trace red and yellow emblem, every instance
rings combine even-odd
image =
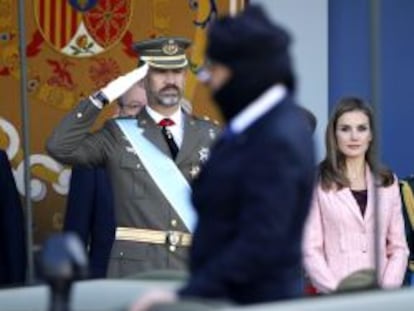
[[[34,0],[34,7],[36,22],[44,40],[48,42],[52,47],[67,55],[78,57],[86,57],[95,55],[109,49],[121,40],[127,31],[132,14],[132,0],[96,0],[96,4],[86,11],[77,9],[69,0]]]

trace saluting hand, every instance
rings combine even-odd
[[[131,88],[135,83],[143,79],[146,75],[149,67],[147,63],[121,76],[110,82],[103,88],[101,90],[109,102],[111,102],[118,98]]]

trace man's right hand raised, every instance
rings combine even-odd
[[[104,87],[99,91],[91,96],[91,100],[95,103],[98,101],[100,104],[104,105],[113,101],[118,98],[131,88],[135,83],[141,80],[146,76],[148,69],[148,64],[145,64],[121,76],[110,82]]]

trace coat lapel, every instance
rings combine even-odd
[[[373,176],[368,165],[367,165],[365,169],[365,177],[367,188],[367,204],[364,217],[362,216],[359,205],[356,200],[349,187],[344,188],[337,193],[343,203],[346,205],[351,212],[358,220],[363,226],[373,217],[374,209],[375,197],[374,199],[375,193],[375,189]]]
[[[148,114],[145,109],[141,109],[143,110],[137,115],[138,126],[143,129],[143,136],[160,149],[164,153],[169,156],[171,156],[170,153],[169,148],[163,136],[162,137],[161,129],[157,126],[152,118]]]
[[[338,191],[337,194],[340,201],[347,207],[351,214],[353,214],[360,224],[363,225],[364,221],[359,207],[357,202],[354,197],[349,187],[347,187]]]
[[[367,205],[364,219],[366,222],[370,220],[374,215],[375,203],[376,202],[375,197],[376,193],[375,188],[374,177],[367,164],[366,169],[366,171],[365,176],[366,174],[367,194]]]
[[[184,119],[183,117],[184,125],[184,132],[183,141],[176,158],[176,162],[177,164],[184,160],[190,153],[191,155],[193,150],[198,144],[198,142],[200,138],[199,132],[199,128],[196,126],[196,122],[190,118],[187,114],[184,114]]]

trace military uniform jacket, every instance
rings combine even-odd
[[[187,231],[182,221],[151,178],[131,146],[113,119],[107,121],[102,129],[94,133],[88,131],[101,111],[88,100],[83,100],[76,109],[66,116],[48,140],[47,149],[52,156],[63,163],[71,165],[78,164],[93,166],[104,165],[109,173],[114,194],[115,212],[117,226],[138,228],[142,229]],[[112,250],[109,272],[109,276],[124,276],[151,269],[171,269],[184,268],[187,251],[186,247],[170,250],[166,245],[138,243],[129,241],[115,241]],[[184,115],[184,131],[183,142],[175,160],[176,165],[189,182],[197,175],[202,161],[206,159],[209,147],[218,133],[218,128],[210,122],[197,119],[192,116]],[[137,118],[138,126],[144,130],[143,135],[159,148],[163,152],[169,155],[169,150],[160,129],[143,108]]]

